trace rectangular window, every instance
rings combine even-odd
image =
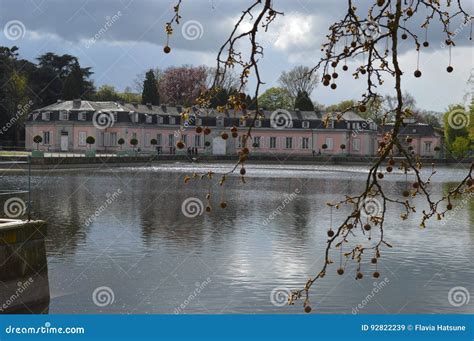
[[[63,121],[65,121],[69,120],[69,113],[66,111],[60,111],[59,119]]]
[[[78,120],[81,121],[85,121],[86,119],[86,112],[79,112],[78,115]]]
[[[360,139],[358,138],[356,138],[352,140],[352,147],[353,151],[360,151]]]
[[[114,123],[118,122],[118,113],[117,112],[113,112],[113,117]]]
[[[168,146],[172,147],[173,145],[174,147],[174,134],[169,134],[168,137]]]
[[[197,147],[201,147],[201,136],[199,135],[195,135],[194,138],[194,146]]]
[[[135,139],[137,139],[137,133],[135,132],[132,133],[132,138]]]
[[[45,131],[47,132],[43,132],[43,144],[46,145],[50,145],[51,143],[51,135],[49,131]]]
[[[289,149],[293,148],[293,138],[291,137],[286,137],[286,148]]]
[[[187,145],[187,135],[184,135],[183,133],[182,137],[182,141],[185,145],[186,147]]]
[[[157,141],[157,146],[162,146],[162,134],[157,134],[157,139],[156,137]]]
[[[262,121],[260,120],[256,120],[255,122],[255,126],[256,128],[260,128],[262,125]]]
[[[224,118],[222,117],[217,117],[216,121],[216,125],[219,127],[223,127],[224,125]]]
[[[424,147],[426,153],[430,153],[431,151],[431,142],[425,142],[424,145],[425,149]]]
[[[302,140],[302,149],[309,149],[309,138],[307,137],[303,137]]]
[[[146,115],[146,123],[151,124],[152,122],[152,116],[150,115]]]
[[[110,133],[110,146],[117,146],[117,133]]]
[[[151,141],[150,135],[151,134],[147,133],[145,135],[145,146],[150,146],[150,139]]]
[[[197,118],[196,121],[196,126],[202,126],[202,118]]]
[[[302,127],[306,129],[309,128],[309,121],[303,121],[302,126]]]
[[[42,120],[45,121],[49,121],[50,119],[50,112],[43,112],[42,115]]]
[[[157,119],[158,124],[163,124],[164,120],[162,116],[158,116],[158,121]]]
[[[327,146],[327,150],[333,150],[333,138],[331,137],[326,137],[325,142],[325,143]]]
[[[276,148],[276,139],[278,138],[274,137],[270,137],[270,143],[269,148],[273,148],[272,149]]]
[[[260,148],[261,138],[259,137],[254,137],[253,146],[255,148]]]
[[[245,127],[246,125],[246,119],[240,119],[239,122],[240,127]]]
[[[79,131],[78,140],[78,145],[81,146],[86,146],[86,132],[82,131]]]
[[[169,124],[171,125],[175,125],[176,123],[175,117],[171,117],[170,115],[169,120]]]

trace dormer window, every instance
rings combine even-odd
[[[152,116],[150,115],[146,115],[146,123],[151,124],[152,122]]]
[[[302,127],[306,129],[309,128],[310,124],[309,125],[309,121],[303,121],[302,123]]]
[[[39,115],[39,113],[33,113],[32,119],[35,120],[37,120]]]
[[[245,127],[246,125],[246,119],[240,119],[239,123],[240,127]]]
[[[196,126],[202,126],[202,118],[196,118]]]
[[[216,119],[216,123],[217,127],[223,127],[224,125],[224,118],[222,117],[217,117]]]
[[[132,122],[134,123],[138,123],[139,121],[139,114],[133,111],[131,113],[130,111],[130,115],[129,113]]]
[[[113,112],[113,115],[114,123],[118,122],[118,113],[117,112]]]
[[[42,120],[45,121],[49,121],[50,119],[50,112],[43,112],[42,115]]]
[[[67,111],[60,111],[59,115],[59,119],[62,121],[66,121],[69,120],[69,112]]]
[[[262,124],[261,120],[256,120],[255,122],[255,126],[256,128],[260,128],[262,125]]]
[[[171,125],[175,125],[176,123],[176,118],[172,116],[169,116],[169,124]]]
[[[81,121],[85,121],[86,119],[86,112],[79,112],[78,115],[78,120]]]
[[[162,116],[158,116],[157,124],[158,123],[159,124],[163,124],[164,120]]]

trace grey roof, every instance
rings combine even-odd
[[[124,107],[116,102],[101,102],[78,100],[76,101],[58,101],[58,102],[42,108],[34,110],[36,112],[49,111],[104,111],[129,111]]]
[[[429,136],[438,135],[438,133],[434,130],[433,126],[429,124],[419,123],[409,123],[401,126],[399,134],[402,135],[425,136]],[[382,133],[390,132],[394,127],[394,123],[389,123],[380,128]]]

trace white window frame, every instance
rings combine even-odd
[[[260,120],[256,120],[255,122],[255,126],[256,128],[260,128],[262,125],[262,121]]]
[[[261,138],[260,136],[256,136],[253,138],[253,142],[252,147],[255,148],[261,148]],[[255,143],[258,146],[254,146]]]
[[[52,113],[48,112],[42,112],[42,120],[45,121],[50,121],[50,114]]]
[[[157,144],[157,146],[162,146],[163,142],[162,134],[160,133],[159,132],[156,136]]]
[[[78,134],[78,146],[86,146],[87,132],[85,131],[79,131]]]
[[[197,118],[196,121],[196,126],[202,126],[202,118]]]
[[[425,141],[424,144],[424,152],[427,153],[431,153],[431,149],[432,141]]]
[[[355,151],[360,151],[361,142],[360,138],[354,138],[352,141],[352,150]]]
[[[293,149],[293,137],[285,137],[285,149]]]
[[[169,116],[169,124],[172,125],[176,125],[176,118],[173,116]]]
[[[44,131],[42,132],[43,138],[43,145],[51,145],[52,137],[52,132],[48,131]],[[47,139],[46,137],[47,135]]]
[[[201,147],[201,135],[194,135],[194,147]]]
[[[168,145],[169,147],[173,147],[175,143],[175,138],[174,134],[168,134]]]
[[[277,137],[271,136],[269,139],[269,148],[272,149],[276,149],[277,147]],[[272,147],[272,142],[274,142],[273,145]]]
[[[68,121],[69,119],[69,112],[65,110],[61,110],[59,113],[59,120],[64,121]]]
[[[148,124],[152,124],[153,120],[152,116],[147,114],[146,117],[146,123]]]
[[[332,137],[326,137],[325,139],[325,143],[327,146],[327,150],[333,150],[334,146],[334,138]]]
[[[163,124],[164,122],[164,118],[162,116],[158,116],[157,123],[158,124]]]
[[[302,146],[301,144],[302,149],[309,149],[309,137],[302,137]]]
[[[302,126],[304,129],[308,129],[310,125],[309,123],[311,122],[308,121],[304,121],[302,122]]]
[[[87,117],[87,113],[85,112],[78,112],[78,120],[81,121],[86,121]]]
[[[243,119],[239,119],[239,126],[242,127],[246,127],[246,119],[242,120]]]

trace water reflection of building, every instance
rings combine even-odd
[[[157,150],[162,153],[175,153],[178,139],[184,143],[185,149],[190,148],[196,149],[198,153],[207,152],[218,155],[227,154],[235,154],[242,143],[242,138],[253,121],[254,112],[236,113],[231,111],[221,112],[191,108],[187,120],[181,117],[184,107],[159,106],[110,102],[98,102],[75,100],[60,102],[32,112],[26,123],[26,148],[31,149],[38,148],[42,150],[61,151],[86,151],[89,147],[86,141],[88,136],[94,137],[96,141],[93,148],[99,151],[114,151],[131,148],[130,141],[135,138],[139,144],[135,147],[145,151]],[[246,144],[254,154],[281,154],[304,155],[320,154],[367,156],[375,155],[377,151],[377,141],[381,139],[383,133],[373,121],[364,119],[353,112],[344,113],[340,120],[335,113],[296,110],[291,112],[283,110],[273,112],[262,110],[260,117],[254,124],[251,143]],[[440,145],[440,139],[432,130],[428,136],[425,125],[410,126],[410,133],[420,145],[418,153],[424,156],[436,156],[434,148]],[[208,135],[195,131],[198,126],[204,128],[208,127],[212,130]],[[32,138],[37,135],[42,136],[42,141],[37,147]],[[238,136],[232,138],[231,127],[237,128]],[[224,139],[220,136],[222,132],[227,132],[228,138]],[[125,146],[118,145],[119,139],[124,139]],[[327,124],[323,122],[329,117]],[[425,133],[420,135],[418,130]]]

